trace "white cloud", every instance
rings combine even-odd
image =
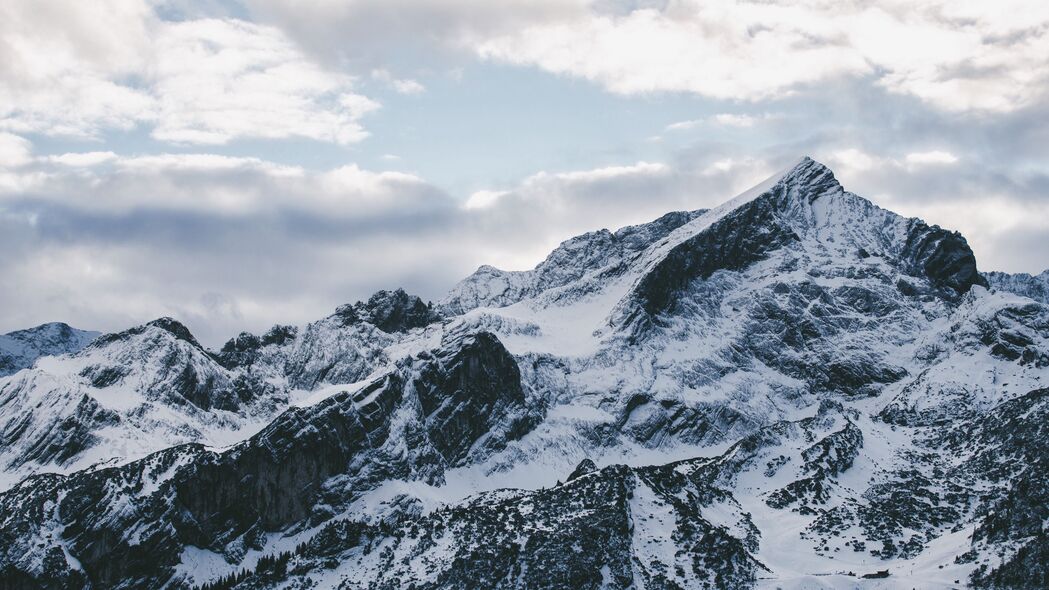
[[[524,179],[515,186],[498,190],[476,191],[463,205],[467,220],[481,231],[484,256],[475,261],[513,270],[531,268],[563,240],[574,235],[603,228],[613,229],[654,219],[669,211],[698,209],[715,205],[768,176],[776,168],[763,161],[741,159],[732,165],[704,173],[713,159],[704,157],[677,166],[648,162],[563,172],[539,172]]]
[[[874,154],[855,147],[832,150],[827,159],[827,164],[846,173],[862,173],[893,170],[897,173],[905,173],[909,170],[917,170],[924,167],[950,165],[956,163],[959,158],[951,152],[940,150],[913,152],[907,153],[903,158],[898,158]]]
[[[905,158],[907,163],[917,165],[933,165],[952,164],[958,161],[958,157],[947,151],[934,150],[925,152],[915,152],[907,154]]]
[[[227,18],[199,18],[202,9],[177,22],[160,19],[151,0],[102,0],[90,3],[49,0],[11,0],[0,5],[0,131],[95,137],[109,130],[142,127],[164,142],[219,145],[243,138],[306,138],[343,145],[368,137],[360,119],[380,105],[357,92],[351,70],[369,76],[406,95],[426,91],[417,80],[393,76],[390,63],[409,64],[416,72],[431,55],[455,55],[452,66],[477,57],[591,80],[616,93],[686,92],[724,100],[761,101],[818,89],[843,77],[862,79],[945,110],[1006,112],[1034,105],[1049,95],[1049,4],[1028,0],[992,4],[931,0],[919,6],[898,0],[863,3],[828,3],[823,0],[711,2],[682,0],[631,10],[617,3],[549,0],[490,3],[477,0],[411,0],[394,5],[376,0],[346,3],[310,0],[289,5],[271,0],[248,0],[248,14],[266,24]],[[752,127],[761,117],[723,113],[708,120],[716,125]],[[699,121],[672,123],[670,131],[692,127]]]
[[[45,159],[49,162],[72,167],[89,167],[96,166],[100,164],[113,161],[117,159],[117,155],[111,151],[93,151],[91,152],[77,152],[48,156]]]
[[[713,162],[703,169],[702,174],[709,176],[727,173],[740,164],[731,158],[725,158]]]
[[[400,79],[392,81],[393,87],[398,93],[411,95],[412,94],[419,94],[425,91],[425,87],[420,83],[411,79]]]
[[[22,133],[95,137],[108,130],[147,126],[156,139],[178,143],[221,144],[240,138],[277,138],[300,137],[345,145],[368,137],[359,120],[379,104],[353,91],[353,77],[320,66],[306,56],[280,29],[233,19],[160,20],[147,0],[103,0],[91,3],[15,0],[0,5],[0,128]]]
[[[200,153],[198,154],[163,154],[117,158],[117,165],[128,170],[151,172],[172,171],[191,171],[258,170],[274,176],[302,176],[302,168],[276,164],[252,157],[240,157]]]
[[[62,2],[58,0],[11,0],[0,3],[0,128],[15,131],[92,137],[104,128],[127,129],[154,116],[154,99],[130,80],[145,71],[150,53],[151,31],[156,22],[150,6],[141,0],[100,0],[96,2]]]
[[[844,74],[864,74],[871,68],[856,52],[841,50],[834,26],[813,11],[768,4],[723,4],[676,2],[663,11],[642,8],[626,15],[588,14],[583,18],[523,28],[516,32],[487,39],[475,45],[480,57],[525,65],[535,65],[554,73],[574,75],[597,82],[615,93],[631,94],[661,91],[692,92],[716,98],[753,100],[779,96],[800,84]]]
[[[103,329],[119,329],[162,315],[175,315],[189,322],[198,335],[212,345],[244,328],[261,330],[276,321],[299,322],[321,317],[340,303],[364,297],[379,288],[401,285],[414,290],[449,286],[452,275],[466,274],[467,251],[477,245],[476,235],[444,243],[462,224],[456,201],[413,175],[393,172],[373,172],[351,165],[315,172],[258,159],[210,154],[167,154],[152,156],[101,158],[93,165],[85,160],[37,158],[18,168],[0,173],[0,275],[20,289],[0,289],[4,326],[30,325],[50,318]]]
[[[590,79],[617,93],[632,94],[659,91],[690,92],[721,99],[759,100],[787,95],[800,86],[841,76],[871,76],[891,91],[913,95],[944,109],[1006,111],[1023,107],[1045,94],[1049,83],[1049,10],[1037,0],[1011,2],[1009,7],[937,0],[920,7],[894,0],[871,3],[828,3],[818,0],[795,2],[706,2],[684,0],[668,4],[663,10],[639,9],[624,15],[592,12],[572,20],[545,22],[481,40],[473,46],[480,56],[498,61],[537,66],[548,71]],[[1000,14],[1009,10],[1025,15],[1023,19]]]
[[[670,169],[667,165],[660,163],[651,163],[642,161],[632,165],[603,167],[589,170],[554,173],[540,172],[525,180],[525,184],[540,184],[552,178],[561,181],[583,183],[612,180],[617,178],[628,177],[660,175],[668,173]]]
[[[511,193],[508,191],[484,190],[480,190],[472,193],[464,203],[464,208],[468,210],[473,209],[481,209],[491,207],[497,203],[498,199]]]
[[[720,177],[683,177],[667,164],[645,163],[533,175],[507,190],[476,192],[463,203],[412,174],[369,171],[353,164],[316,172],[257,159],[204,153],[104,158],[76,167],[49,158],[36,158],[13,172],[21,184],[35,177],[31,199],[22,190],[0,191],[0,221],[0,273],[21,289],[0,291],[0,308],[12,310],[2,320],[11,327],[57,318],[100,329],[117,329],[167,313],[181,317],[211,345],[243,329],[262,330],[274,321],[302,322],[327,314],[339,303],[366,296],[376,289],[402,286],[434,299],[483,262],[517,269],[533,266],[560,241],[584,231],[646,221],[670,210],[706,206],[726,196],[725,178],[739,179],[737,169]]]
[[[662,9],[629,10],[611,2],[438,0],[248,1],[251,22],[229,18],[160,19],[146,0],[101,0],[91,3],[12,0],[0,4],[0,250],[0,274],[20,289],[0,290],[0,306],[10,327],[59,318],[81,318],[87,327],[118,328],[164,313],[180,314],[219,337],[274,321],[304,321],[377,288],[404,286],[434,297],[482,262],[510,268],[529,268],[561,240],[580,232],[650,220],[669,210],[715,206],[806,150],[831,165],[846,186],[891,208],[964,231],[976,248],[982,268],[1034,269],[1047,256],[1043,110],[1047,82],[1045,8],[1040,4],[928,3],[916,9],[895,0],[873,3],[668,1]],[[381,105],[361,91],[383,84],[403,94],[425,91],[416,80],[394,76],[425,71],[432,79],[479,56],[500,64],[517,64],[584,79],[621,94],[679,92],[723,99],[694,119],[670,124],[667,133],[696,127],[712,131],[675,154],[656,144],[580,156],[618,159],[619,165],[540,173],[456,199],[412,173],[370,171],[351,163],[322,170],[268,161],[247,141],[210,153],[122,155],[119,140],[80,152],[33,154],[32,133],[99,138],[118,128],[176,143],[220,144],[253,138],[305,138],[345,145],[365,138],[367,116]],[[793,95],[776,125],[762,126],[772,115],[745,103]],[[761,127],[743,146],[723,128]],[[1042,252],[1003,243],[1022,232]],[[952,112],[967,110],[991,111],[963,119]],[[441,68],[425,67],[431,53],[442,60]],[[499,175],[481,170],[477,182]]]
[[[666,125],[665,131],[682,131],[689,130],[701,124],[703,122],[699,120],[685,120],[676,122]]]
[[[422,214],[433,210],[435,189],[416,176],[399,172],[371,172],[352,164],[318,172],[256,158],[203,153],[187,154],[165,154],[125,157],[105,151],[36,158],[26,154],[28,164],[5,173],[5,182],[0,184],[0,205],[23,202],[28,186],[33,188],[32,202],[38,204],[56,204],[104,215],[121,215],[142,210],[243,217],[274,214],[317,215],[330,219],[359,219],[392,213],[390,207],[405,207]]]
[[[475,0],[411,0],[394,4],[377,0],[360,0],[350,3],[315,0],[288,5],[276,0],[249,0],[257,16],[279,24],[315,52],[336,61],[379,60],[411,50],[422,61],[432,54],[471,54],[496,62],[538,67],[546,71],[590,80],[615,93],[688,92],[719,99],[753,101],[778,98],[844,77],[867,79],[895,93],[913,96],[944,110],[1005,112],[1028,106],[1047,95],[1049,76],[1049,4],[1036,0],[985,2],[878,0],[874,2],[828,2],[824,0],[746,0],[730,1],[678,0],[661,3],[590,2],[585,0],[492,3]]]
[[[866,171],[882,164],[882,159],[875,155],[870,154],[858,148],[847,148],[834,151],[830,154],[828,164],[833,167],[838,166],[848,171]]]
[[[351,92],[352,77],[327,72],[305,58],[279,30],[241,21],[206,19],[164,25],[155,46],[156,60],[151,73],[155,80],[153,91],[157,97],[159,117],[152,134],[159,139],[177,142],[219,144],[246,137],[277,138],[302,137],[345,144],[359,141],[368,135],[358,122],[362,116],[379,107],[373,100]]]
[[[779,169],[787,157],[749,157],[720,149],[680,155],[673,164],[649,162],[532,175],[509,187],[477,191],[461,202],[411,173],[370,171],[351,164],[319,172],[253,158],[202,153],[107,157],[73,153],[56,160],[20,151],[23,164],[0,175],[0,270],[18,290],[0,290],[0,308],[15,310],[2,319],[11,328],[62,317],[91,328],[116,329],[168,313],[182,317],[212,345],[242,329],[262,330],[273,322],[302,322],[326,314],[339,303],[365,297],[375,289],[402,286],[434,299],[483,262],[511,269],[531,268],[563,239],[583,232],[647,221],[670,211],[714,206]],[[1016,251],[998,248],[1003,236],[1025,231],[1037,237],[1049,231],[1044,203],[1013,198],[965,177],[952,184],[936,184],[937,166],[920,166],[849,147],[826,159],[847,187],[895,210],[963,231],[977,250],[982,268],[1002,267]],[[23,187],[4,192],[9,182]]]
[[[713,116],[712,119],[717,124],[726,126],[746,128],[754,126],[759,121],[758,117],[743,114],[721,113]]]
[[[681,121],[669,124],[665,129],[668,131],[684,131],[692,129],[705,123],[728,127],[749,128],[762,121],[774,118],[771,114],[754,115],[727,113],[718,113],[706,119],[694,119]]]
[[[412,79],[400,79],[395,77],[386,69],[379,68],[372,70],[371,77],[388,85],[400,94],[410,95],[423,93],[426,89],[422,84]]]
[[[20,167],[32,161],[32,143],[20,136],[8,133],[0,132],[0,168],[13,168]]]
[[[496,2],[484,0],[356,0],[349,2],[326,0],[302,0],[292,3],[282,0],[244,0],[252,16],[259,21],[278,25],[325,62],[340,65],[350,64],[372,68],[389,68],[391,63],[408,62],[427,65],[448,65],[446,60],[471,54],[471,40],[480,40],[515,30],[525,25],[562,20],[585,14],[590,0],[503,0]]]

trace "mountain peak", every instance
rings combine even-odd
[[[199,349],[204,350],[203,346],[199,343],[186,326],[173,318],[165,316],[121,332],[102,335],[92,343],[92,347],[102,347],[114,342],[126,340],[133,336],[145,333],[150,328],[155,328],[165,331],[178,340],[186,342]]]
[[[788,193],[805,196],[810,203],[825,194],[843,190],[830,168],[808,156],[804,156],[787,167],[717,208],[726,212],[736,208],[771,191],[776,187],[781,185],[789,188]]]
[[[832,188],[841,188],[832,170],[825,165],[805,155],[781,177],[780,181],[799,185],[810,189],[817,188],[827,189]],[[813,191],[808,194],[814,197],[822,192]]]
[[[737,211],[749,207],[751,203],[760,200],[773,202],[770,213],[775,213],[765,221],[774,221],[779,218],[782,211],[797,210],[799,205],[804,207],[810,205],[823,196],[845,193],[843,188],[830,168],[808,156],[804,156],[785,168],[718,206],[705,211],[690,223],[683,226],[681,231],[687,233],[702,231],[719,223]]]
[[[172,334],[177,338],[199,346],[195,338],[186,326],[177,320],[165,316],[147,323],[146,325],[156,327],[164,330]]]
[[[806,156],[736,197],[686,223],[647,252],[639,268],[640,277],[634,286],[632,301],[617,313],[615,324],[645,317],[650,319],[669,310],[693,281],[704,280],[717,271],[741,271],[784,250],[794,253],[781,258],[784,263],[803,255],[811,260],[818,258],[828,265],[850,267],[873,252],[902,274],[924,278],[946,298],[952,300],[975,284],[986,284],[978,273],[971,249],[960,234],[895,214],[845,190],[828,167]],[[639,316],[633,303],[638,303],[644,314]]]
[[[823,572],[829,585],[854,585],[855,571],[915,586],[958,586],[961,579],[1041,579],[1039,532],[1049,483],[1043,463],[1049,375],[1049,308],[1026,299],[970,287],[988,282],[1035,293],[1031,275],[980,277],[971,250],[960,234],[892,213],[842,188],[828,167],[807,156],[714,210],[680,211],[616,231],[597,230],[566,240],[531,271],[505,271],[483,266],[435,307],[401,289],[381,291],[301,329],[278,326],[261,336],[243,333],[214,354],[198,349],[185,325],[166,317],[113,336],[72,357],[46,360],[0,384],[0,478],[52,468],[66,472],[106,459],[113,468],[30,479],[0,495],[0,526],[8,551],[0,551],[0,576],[47,588],[80,583],[150,587],[282,586],[334,587],[350,571],[362,586],[490,587],[492,580],[510,587],[746,587],[760,576],[769,584],[798,585]],[[171,448],[128,463],[152,450],[189,441],[202,443]]]
[[[440,314],[434,311],[432,303],[423,301],[420,297],[409,294],[401,287],[393,291],[381,290],[373,294],[366,302],[360,301],[354,304],[345,304],[338,307],[335,314],[342,321],[343,325],[351,325],[365,320],[386,333],[405,332],[411,329],[425,326],[440,320]]]
[[[40,357],[77,352],[89,344],[100,333],[91,331],[78,330],[62,322],[51,322],[34,327],[0,335],[0,376],[8,375],[29,367]]]

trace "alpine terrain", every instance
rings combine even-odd
[[[36,359],[42,356],[52,356],[79,351],[100,334],[96,332],[77,330],[64,323],[48,323],[33,328],[11,332],[0,336],[0,376],[6,376],[31,366]]]
[[[262,334],[241,333],[218,350],[207,350],[177,319],[165,318],[99,337],[56,324],[0,337],[0,558],[0,589],[319,588],[371,589],[436,588],[692,589],[697,588],[1049,588],[1049,275],[982,274],[965,239],[957,233],[889,212],[844,189],[828,168],[806,157],[783,172],[714,209],[669,213],[649,223],[570,238],[533,270],[514,273],[484,265],[433,304],[399,290],[381,292],[305,326],[276,326]]]

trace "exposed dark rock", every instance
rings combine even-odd
[[[223,366],[230,368],[241,366],[249,366],[253,364],[257,358],[258,350],[262,345],[261,338],[248,332],[244,332],[226,342],[216,357]]]
[[[43,432],[28,430],[32,424],[28,418],[16,423],[6,423],[0,433],[0,446],[7,446],[19,441],[25,446],[22,461],[33,461],[43,464],[51,463],[62,464],[68,460],[96,443],[97,439],[93,433],[94,429],[114,424],[120,419],[117,414],[100,406],[93,398],[85,395],[79,401],[72,412],[56,424],[55,427]]]
[[[996,484],[1001,493],[985,496],[978,511],[979,523],[973,534],[973,547],[985,545],[1010,546],[1015,550],[996,567],[977,569],[971,579],[975,586],[991,588],[1043,588],[1049,580],[1049,539],[1043,525],[1049,518],[1049,454],[1045,451],[1049,437],[1049,389],[1039,389],[1005,403],[983,417],[952,429],[945,437],[946,444],[957,452],[972,449],[978,450],[974,458],[964,466],[967,474],[977,474]]]
[[[745,544],[701,516],[702,499],[719,495],[677,471],[687,463],[657,468],[633,469],[618,465],[591,471],[587,478],[571,478],[563,485],[531,492],[515,491],[485,493],[458,505],[444,507],[425,515],[409,508],[376,525],[344,520],[332,522],[290,557],[285,578],[267,578],[268,571],[248,576],[244,588],[264,587],[278,581],[293,583],[336,566],[368,558],[385,539],[395,540],[378,555],[376,577],[369,587],[392,590],[410,584],[416,588],[490,589],[510,587],[563,589],[634,588],[735,588],[748,586],[762,566],[749,556]],[[637,537],[640,531],[680,548],[672,563],[639,559],[651,548]],[[648,500],[671,511],[672,518],[648,532],[648,521],[653,518]],[[646,503],[635,502],[641,493],[647,498]],[[417,576],[421,568],[429,575]]]
[[[109,387],[118,383],[129,373],[127,367],[117,366],[92,365],[84,368],[79,375],[88,379],[93,387],[100,388]]]
[[[295,326],[275,325],[260,337],[248,332],[243,332],[226,342],[215,357],[222,365],[230,369],[238,367],[250,367],[256,363],[260,354],[260,349],[269,346],[279,347],[288,345],[294,341],[299,331]]]
[[[945,230],[936,225],[931,226],[920,220],[911,220],[907,238],[900,256],[905,261],[906,267],[909,271],[920,276],[928,277],[933,284],[951,289],[958,294],[965,294],[973,285],[988,286],[986,279],[977,272],[975,257],[965,238],[957,232]]]
[[[1020,394],[1044,382],[1049,359],[1049,307],[985,289],[966,241],[953,232],[897,216],[843,190],[828,169],[806,158],[780,178],[699,220],[702,211],[680,212],[614,232],[599,230],[567,240],[532,271],[508,272],[484,266],[436,307],[402,291],[382,291],[301,329],[278,325],[261,336],[242,333],[211,354],[182,325],[167,318],[104,338],[69,359],[49,359],[0,383],[0,452],[17,443],[19,458],[58,469],[103,446],[96,437],[173,415],[176,440],[198,440],[210,427],[269,425],[232,447],[176,446],[124,464],[118,460],[67,476],[38,474],[0,494],[0,588],[176,588],[207,581],[202,590],[293,588],[748,588],[762,578],[828,573],[911,582],[907,561],[937,559],[971,568],[970,584],[981,587],[1041,587],[1047,580],[1049,389]],[[726,447],[662,465],[597,468],[587,455],[607,459],[622,451],[633,460],[715,443]],[[812,573],[785,563],[767,543],[791,542],[813,552]],[[992,286],[1037,294],[1029,279],[993,275]],[[540,474],[535,467],[579,460],[572,473]],[[546,478],[522,490],[501,487],[524,473]],[[594,330],[577,341],[559,332],[581,325]],[[484,310],[444,321],[467,310],[521,303],[512,310]],[[211,573],[181,573],[199,558]],[[862,565],[831,562],[839,550]],[[137,394],[132,408],[116,395]],[[761,537],[784,522],[791,528]]]
[[[639,281],[635,291],[640,307],[652,318],[671,309],[677,293],[686,288],[693,280],[707,278],[717,270],[740,270],[765,257],[769,253],[798,238],[791,228],[778,222],[778,212],[772,203],[784,195],[774,192],[769,198],[756,201],[719,220],[707,230],[677,245]]]
[[[186,326],[171,317],[162,317],[142,325],[117,333],[104,334],[93,341],[90,346],[94,348],[100,348],[116,342],[123,341],[143,333],[150,327],[158,328],[167,332],[179,340],[185,341],[195,347],[204,350]]]
[[[421,298],[407,294],[402,288],[394,291],[379,291],[372,295],[367,302],[358,302],[352,305],[342,305],[336,311],[336,315],[343,321],[344,325],[351,325],[360,321],[366,321],[387,333],[404,332],[414,328],[424,327],[441,319],[440,315],[435,311],[432,304],[423,302]]]
[[[295,326],[287,325],[273,325],[261,338],[261,345],[264,346],[272,345],[281,346],[292,340],[297,336],[298,330]]]
[[[425,364],[414,381],[414,388],[425,416],[428,435],[437,450],[449,464],[454,465],[462,461],[475,443],[490,432],[502,432],[511,439],[524,434],[531,426],[525,417],[510,416],[513,421],[502,428],[495,428],[501,420],[507,419],[513,407],[522,407],[525,399],[517,364],[495,336],[487,331],[464,338],[457,348],[438,351],[432,360]],[[490,444],[502,444],[494,439]]]
[[[1049,337],[1049,316],[1042,305],[1032,303],[1027,305],[1004,308],[985,321],[979,323],[979,337],[982,344],[989,347],[991,354],[999,358],[1024,364],[1030,363],[1040,367],[1049,365],[1049,352],[1039,346],[1039,341]]]
[[[343,304],[336,308],[335,315],[341,322],[343,326],[351,326],[361,321],[361,318],[357,310],[357,306],[361,304],[358,301],[358,304]]]
[[[597,471],[596,464],[588,458],[582,460],[568,477],[567,481],[572,481],[583,476]]]
[[[449,348],[425,356],[403,371],[416,376],[410,389],[402,372],[393,372],[360,391],[337,393],[310,407],[289,409],[248,441],[220,453],[195,445],[176,447],[121,467],[82,472],[68,477],[38,476],[0,496],[0,544],[12,548],[54,518],[63,523],[62,539],[42,536],[39,551],[48,552],[60,542],[79,560],[91,586],[155,588],[168,584],[182,547],[192,545],[221,551],[234,539],[280,529],[309,518],[318,504],[349,501],[361,492],[390,478],[439,477],[443,465],[457,462],[469,451],[522,435],[531,423],[521,390],[520,375],[513,360],[494,336],[483,332],[446,343]],[[0,554],[5,567],[14,567],[13,576],[29,576],[46,587],[65,584],[75,578],[64,560],[32,571],[21,569],[20,560]],[[406,456],[394,448],[383,450],[391,434],[391,417],[398,408],[418,410],[415,425],[401,432],[412,451]],[[333,497],[322,486],[336,475],[344,482]]]
[[[803,451],[805,477],[794,481],[782,488],[773,492],[765,501],[774,508],[782,509],[797,502],[807,507],[816,504],[825,504],[830,496],[831,479],[851,467],[863,444],[862,432],[853,422],[847,421],[844,428],[825,437]]]
[[[505,271],[485,265],[457,285],[439,307],[446,315],[458,315],[478,307],[491,306],[500,307],[561,287],[595,273],[605,278],[617,276],[623,269],[626,262],[633,259],[643,251],[675,230],[706,212],[702,209],[691,211],[679,211],[668,213],[651,222],[622,228],[614,233],[606,229],[586,233],[563,242],[531,271]],[[506,286],[501,291],[489,291],[489,285],[494,283]],[[579,294],[576,290],[568,296]]]
[[[173,377],[170,388],[167,392],[167,398],[171,403],[178,404],[184,400],[202,409],[207,410],[214,408],[223,410],[236,411],[240,406],[233,397],[229,395],[228,381],[221,376],[211,372],[202,372],[197,364],[191,362],[179,363],[177,355],[171,354],[169,368]]]

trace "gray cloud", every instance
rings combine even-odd
[[[0,330],[58,319],[111,331],[164,314],[182,317],[203,341],[215,345],[243,328],[260,330],[275,322],[304,322],[324,315],[340,303],[365,297],[375,290],[401,286],[435,299],[480,264],[492,263],[511,268],[530,268],[561,240],[584,231],[645,221],[669,210],[712,205],[726,195],[720,192],[762,166],[688,175],[661,164],[642,164],[558,174],[539,173],[506,191],[486,207],[472,207],[415,177],[343,168],[322,172],[292,171],[261,161],[232,162],[193,157],[119,160],[84,169],[39,162],[16,171],[32,189],[0,195],[0,245],[10,254],[0,259],[0,272],[14,289],[0,290],[0,306],[7,310]],[[186,160],[202,165],[185,169]]]
[[[38,158],[9,172],[26,189],[0,196],[0,271],[11,288],[0,290],[0,303],[6,311],[1,330],[62,318],[90,328],[114,330],[161,315],[180,316],[207,343],[215,345],[241,329],[261,330],[276,322],[300,323],[322,316],[341,303],[364,298],[376,289],[403,286],[433,300],[482,263],[517,269],[532,267],[562,240],[585,231],[647,221],[668,211],[714,206],[788,164],[802,149],[834,166],[847,187],[889,208],[962,230],[971,238],[983,268],[1038,271],[1047,258],[1038,236],[1049,236],[1045,200],[1036,198],[1047,179],[1041,173],[1025,178],[1014,170],[967,166],[964,158],[952,164],[911,164],[903,157],[875,156],[823,132],[798,141],[772,142],[762,149],[720,141],[694,141],[664,163],[645,162],[564,173],[537,173],[510,187],[495,186],[463,201],[409,174],[371,172],[351,166],[316,173],[257,160],[193,155],[110,159],[90,167],[73,167]]]
[[[391,64],[412,67],[444,66],[471,57],[468,41],[510,32],[531,25],[550,23],[586,14],[586,2],[575,0],[505,0],[497,3],[480,0],[404,0],[394,3],[378,0],[363,0],[351,2],[328,2],[321,0],[309,0],[292,4],[278,0],[244,0],[254,19],[275,25],[286,31],[311,53],[327,63],[364,72]]]
[[[664,121],[649,134],[665,134],[665,149],[644,154],[634,145],[609,145],[601,159],[618,165],[571,172],[543,172],[468,195],[451,195],[414,174],[368,171],[352,165],[317,171],[255,158],[199,154],[126,156],[116,144],[79,154],[36,154],[24,138],[0,131],[0,260],[2,331],[61,319],[89,328],[115,330],[165,314],[177,316],[213,346],[241,329],[262,330],[274,322],[304,322],[381,288],[403,287],[434,299],[481,263],[519,269],[532,266],[560,241],[585,231],[642,222],[672,210],[714,206],[806,153],[831,165],[847,188],[891,209],[960,230],[971,240],[982,269],[1037,272],[1049,265],[1049,105],[1045,98],[1046,17],[1039,5],[1007,15],[935,1],[917,10],[855,2],[816,7],[801,2],[777,11],[713,10],[691,2],[492,2],[431,0],[285,3],[247,0],[243,14],[226,4],[163,2],[159,14],[177,13],[182,23],[166,22],[140,0],[109,0],[112,10],[60,11],[55,3],[14,2],[0,10],[0,129],[20,133],[99,135],[103,130],[143,125],[159,140],[215,144],[241,137],[304,137],[345,144],[364,137],[360,119],[373,106],[354,92],[356,75],[416,93],[409,79],[428,66],[445,68],[482,59],[556,72],[629,95],[675,92],[701,97],[690,123],[666,132]],[[233,69],[203,67],[217,55],[207,48],[224,47]],[[34,71],[30,39],[47,39],[38,53],[53,58]],[[238,93],[252,82],[263,84],[247,101]],[[196,93],[218,80],[223,92]],[[899,43],[885,43],[886,31],[899,33]]]
[[[686,92],[719,99],[753,101],[786,96],[802,87],[842,77],[867,78],[891,93],[914,97],[947,112],[1008,112],[1041,102],[1049,89],[1049,67],[1044,58],[1049,49],[1049,12],[1040,1],[1020,2],[1012,10],[989,4],[927,0],[921,4],[888,2],[763,1],[712,4],[695,0],[664,2],[585,1],[499,2],[424,0],[393,3],[370,0],[347,3],[311,1],[288,4],[273,0],[247,0],[253,16],[283,28],[315,54],[347,67],[370,67],[373,62],[418,63],[473,55],[499,62],[533,67],[595,82],[615,93]]]

